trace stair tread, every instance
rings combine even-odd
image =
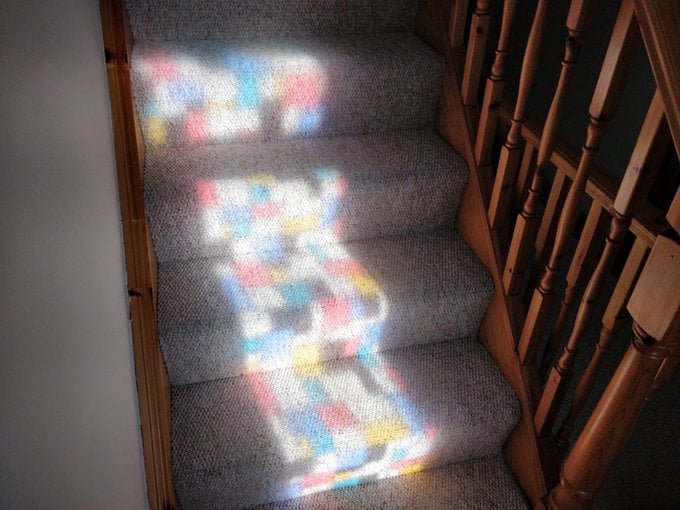
[[[391,350],[375,355],[356,357],[175,387],[172,391],[173,433],[173,468],[176,490],[184,508],[220,508],[219,502],[237,503],[244,507],[277,501],[317,491],[482,457],[499,452],[504,439],[518,419],[519,412],[515,396],[482,346],[473,339],[458,342],[442,342]]]
[[[147,147],[196,145],[202,144],[378,132],[432,126],[444,65],[443,58],[411,33],[386,33],[330,37],[312,37],[270,40],[221,41],[215,40],[140,42],[135,45],[131,62],[133,90]]]
[[[323,35],[409,30],[414,26],[417,2],[413,0],[302,0],[290,1],[274,0],[191,0],[137,0],[127,3],[131,26],[135,40],[235,38],[267,36]]]
[[[446,466],[350,487],[270,504],[258,506],[257,510],[430,510],[453,509],[482,510],[494,509],[513,510],[527,510],[529,507],[522,493],[500,455],[493,456],[453,464]]]
[[[237,190],[245,182],[268,179],[271,190],[293,184],[309,191],[313,198],[318,198],[325,177],[334,176],[334,183],[339,189],[333,201],[334,207],[335,235],[339,241],[430,230],[451,226],[468,176],[467,164],[433,131],[428,129],[376,134],[238,144],[156,149],[148,152],[146,159],[145,182],[145,200],[158,261],[224,254],[224,245],[219,238],[206,241],[205,209],[214,206],[206,203],[205,193],[198,193],[201,188],[207,186]],[[278,204],[285,206],[299,199],[300,190],[281,199]],[[314,214],[321,215],[331,205],[330,201],[322,201]],[[229,207],[232,201],[224,197],[219,202]]]
[[[267,369],[290,365],[298,354],[310,350],[321,360],[354,355],[360,350],[383,350],[445,338],[454,339],[474,335],[493,291],[492,281],[486,270],[462,239],[456,233],[431,233],[416,235],[372,239],[293,250],[276,259],[265,253],[253,255],[247,252],[238,257],[210,258],[162,263],[159,267],[159,337],[172,384],[183,384],[229,376],[246,371],[248,363]],[[282,266],[285,272],[278,276],[271,272]]]

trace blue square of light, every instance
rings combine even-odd
[[[198,106],[202,105],[204,97],[203,88],[200,83],[189,80],[177,80],[169,83],[168,88],[169,95],[174,102],[178,102],[187,106]]]
[[[234,236],[238,238],[245,238],[249,236],[251,232],[251,224],[248,222],[240,222],[232,225],[232,231]]]
[[[424,424],[420,418],[418,412],[407,397],[402,394],[392,394],[391,398],[407,425],[412,436],[423,435],[425,432]]]
[[[317,456],[320,456],[328,454],[333,453],[335,448],[330,434],[326,433],[321,433],[309,437],[309,440],[313,448],[314,452]]]
[[[355,298],[350,300],[352,317],[354,319],[363,319],[366,315],[366,308],[364,304],[363,300]]]
[[[321,385],[316,379],[309,378],[304,381],[305,390],[310,399],[313,403],[318,404],[323,403],[328,401],[328,397]]]
[[[250,211],[247,207],[229,207],[222,210],[222,219],[230,224],[243,223],[250,222],[251,218]]]
[[[366,332],[364,336],[366,342],[370,345],[377,344],[382,336],[383,328],[383,323],[378,323],[380,324],[375,324],[369,327]]]
[[[242,73],[238,75],[238,96],[239,106],[243,108],[257,108],[260,102],[257,75],[249,72],[250,73]]]
[[[358,468],[367,462],[368,458],[368,449],[364,447],[359,447],[346,452],[338,452],[338,470],[344,470]]]
[[[295,282],[291,283],[286,283],[279,285],[279,289],[288,306],[295,309],[303,308],[308,305],[311,299],[311,295],[308,286],[301,282]]]
[[[323,226],[325,228],[331,228],[337,222],[338,218],[339,203],[340,203],[338,199],[330,199],[324,203]]]
[[[220,280],[221,287],[224,294],[232,300],[235,308],[238,312],[249,311],[252,309],[252,305],[248,296],[239,282],[234,277],[228,276],[223,276]]]
[[[327,257],[326,253],[317,243],[313,242],[308,242],[306,246],[307,250],[312,254],[317,261],[322,262],[326,261]]]
[[[323,109],[320,107],[303,108],[299,120],[298,133],[312,133],[318,129],[323,119]]]
[[[250,187],[251,196],[254,200],[258,202],[264,202],[268,200],[270,195],[270,191],[269,186],[262,184],[255,184]]]
[[[257,238],[257,249],[260,260],[266,264],[270,265],[275,262],[281,260],[283,256],[283,248],[281,238],[277,236],[265,236]]]
[[[289,410],[286,413],[287,420],[296,434],[306,437],[313,443],[313,438],[326,436],[330,438],[328,431],[315,408],[309,406]]]

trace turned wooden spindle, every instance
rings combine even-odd
[[[537,152],[535,147],[531,142],[527,141],[524,148],[522,159],[519,169],[518,176],[515,187],[515,196],[514,203],[518,204],[522,204],[528,192],[528,189],[535,169]]]
[[[602,359],[612,340],[622,327],[626,316],[625,308],[649,253],[650,249],[642,239],[638,238],[635,242],[628,257],[602,319],[602,327],[592,356],[576,387],[568,413],[560,428],[556,438],[556,445],[561,458],[566,452],[575,423],[592,389],[600,367]]]
[[[462,47],[464,43],[465,23],[466,24],[468,8],[468,0],[454,0],[451,9],[449,33],[450,44],[454,48]]]
[[[658,91],[653,98],[613,205],[614,211],[603,252],[585,290],[579,306],[575,322],[562,354],[550,373],[535,415],[535,422],[539,435],[547,434],[552,428],[556,416],[562,404],[564,396],[572,375],[573,366],[580,343],[595,309],[618,251],[630,226],[633,217],[646,197],[664,154],[670,136],[665,119],[664,106]]]
[[[628,303],[627,308],[634,320],[632,341],[609,384],[563,465],[559,484],[552,489],[545,502],[550,509],[576,510],[589,508],[601,487],[614,461],[625,445],[633,431],[637,420],[647,401],[661,367],[680,346],[680,279],[680,243],[660,235],[656,241]]]
[[[587,277],[594,269],[601,244],[604,239],[608,216],[603,208],[593,201],[575,251],[570,264],[566,279],[567,283],[562,300],[558,317],[553,327],[544,351],[540,369],[541,376],[545,378],[551,368],[555,357],[561,345],[568,317],[572,306],[578,298],[579,293]]]
[[[572,77],[582,44],[591,4],[591,0],[572,0],[566,24],[568,34],[558,82],[549,110],[539,146],[535,170],[528,193],[516,222],[503,275],[503,283],[507,294],[511,296],[519,294],[523,275],[536,238],[537,220],[539,200],[545,178],[545,167],[549,162],[553,151],[566,97],[567,88]]]
[[[476,106],[478,92],[489,28],[490,5],[490,0],[478,0],[472,15],[469,36],[462,81],[461,90],[464,106]]]
[[[487,80],[483,99],[475,145],[475,157],[478,166],[486,166],[490,164],[491,150],[498,123],[499,111],[505,84],[505,62],[507,54],[507,47],[516,6],[516,0],[504,0],[501,28],[495,55],[490,74]]]
[[[620,9],[600,73],[589,111],[590,118],[586,131],[586,139],[583,146],[577,170],[560,216],[554,244],[538,286],[534,291],[520,338],[518,348],[520,359],[523,364],[534,364],[541,335],[544,330],[553,301],[560,263],[567,243],[578,217],[589,171],[605,131],[607,122],[611,119],[618,105],[624,82],[632,57],[639,41],[639,33],[634,15],[632,0],[624,0]]]
[[[521,153],[521,131],[530,91],[532,86],[537,68],[548,12],[548,0],[539,0],[533,20],[520,72],[519,89],[509,131],[501,151],[497,170],[492,191],[488,213],[489,222],[491,229],[496,230],[501,229],[505,224],[513,188]]]

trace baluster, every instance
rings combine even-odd
[[[557,320],[554,325],[543,355],[540,372],[543,379],[547,376],[553,361],[561,344],[567,319],[572,305],[577,299],[579,290],[582,286],[587,275],[591,274],[597,260],[598,251],[604,238],[607,216],[606,211],[594,201],[591,206],[570,265],[566,279],[567,283]]]
[[[501,151],[488,212],[490,227],[495,230],[502,228],[504,225],[521,152],[521,128],[524,117],[530,91],[537,67],[548,11],[548,0],[539,0],[533,20],[522,64],[520,75],[519,90],[509,132]]]
[[[551,509],[582,509],[589,508],[602,485],[612,464],[632,433],[637,420],[648,398],[660,369],[664,363],[680,346],[680,293],[676,291],[680,286],[680,243],[659,235],[651,252],[628,303],[628,309],[634,320],[632,341],[609,384],[564,464],[560,476],[560,482],[549,494],[546,503]]]
[[[515,199],[514,203],[518,205],[523,203],[525,198],[535,169],[537,152],[535,147],[531,142],[527,141],[525,145],[521,163],[515,188]]]
[[[653,98],[632,155],[613,205],[614,211],[604,249],[597,266],[589,281],[579,306],[574,326],[561,356],[550,374],[536,413],[535,422],[539,435],[543,435],[551,430],[571,377],[574,360],[581,340],[594,311],[612,265],[631,223],[633,217],[642,202],[646,197],[664,153],[670,136],[665,119],[664,109],[660,94],[657,92]]]
[[[575,422],[583,407],[593,387],[602,359],[612,340],[621,328],[626,314],[624,309],[649,253],[650,249],[644,241],[638,238],[634,243],[602,319],[602,326],[594,352],[588,365],[581,376],[577,386],[567,415],[558,432],[556,441],[559,452],[562,456],[566,451]]]
[[[558,170],[555,175],[546,204],[541,223],[535,243],[534,267],[533,274],[539,273],[544,265],[550,249],[554,240],[555,232],[559,218],[559,211],[561,211],[571,185],[571,181],[562,171]],[[532,288],[538,282],[534,280]]]
[[[516,6],[516,0],[505,0],[503,10],[501,29],[494,60],[489,77],[486,84],[475,147],[475,156],[478,166],[486,166],[490,164],[491,151],[498,121],[499,110],[504,90],[505,61],[507,54],[507,47]]]
[[[457,48],[463,46],[464,40],[464,35],[468,9],[468,0],[454,0],[451,11],[449,34],[450,38],[450,43],[453,48]]]
[[[572,0],[566,24],[568,34],[558,82],[546,120],[545,126],[541,137],[535,170],[528,193],[520,214],[518,215],[512,238],[503,278],[504,287],[508,295],[517,295],[520,291],[522,277],[536,237],[536,222],[538,210],[538,204],[545,177],[545,168],[552,154],[565,101],[567,88],[573,74],[579,52],[581,48],[591,2],[590,0]]]
[[[635,18],[632,0],[623,0],[590,106],[589,113],[590,117],[587,129],[586,138],[577,170],[561,213],[554,244],[538,286],[534,291],[519,342],[519,354],[522,364],[531,364],[535,362],[536,351],[549,314],[554,296],[556,280],[562,256],[568,239],[571,234],[580,209],[589,171],[607,124],[617,107],[630,61],[639,41],[639,33]]]
[[[465,106],[476,106],[480,80],[486,45],[488,37],[488,32],[490,8],[490,0],[477,0],[474,12],[473,12],[465,61],[461,91],[463,102]]]

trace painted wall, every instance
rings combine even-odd
[[[146,507],[142,454],[127,309],[113,149],[97,0],[62,0],[56,3],[33,0],[4,0],[0,5],[0,456],[0,509],[141,509]]]

